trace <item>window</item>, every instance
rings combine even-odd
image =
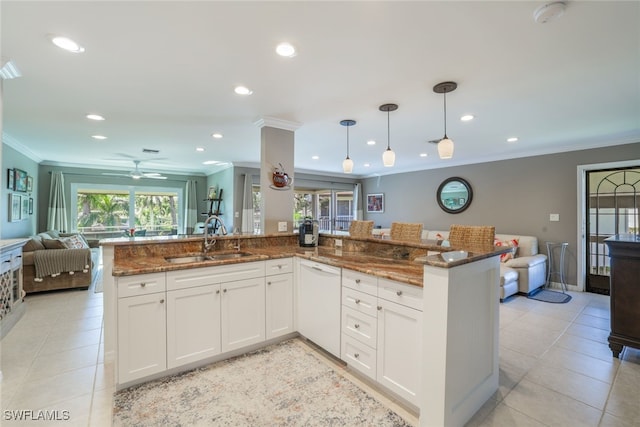
[[[296,229],[305,217],[311,217],[319,221],[319,230],[322,232],[343,231],[347,231],[353,218],[353,191],[331,190],[305,191],[301,190],[295,192],[294,219],[294,226]]]
[[[124,231],[134,228],[137,235],[162,235],[177,234],[181,210],[180,205],[182,190],[158,188],[148,188],[121,186],[109,186],[85,184],[72,184],[72,198],[75,202],[76,209],[72,213],[72,222],[78,232],[97,237],[120,237]]]

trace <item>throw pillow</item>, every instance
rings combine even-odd
[[[48,230],[44,232],[50,236],[52,237],[50,238],[56,239],[60,238],[60,236],[59,231],[55,230],[51,229],[53,230]]]
[[[31,252],[37,250],[43,250],[46,248],[45,247],[41,241],[40,238],[34,237],[33,236],[23,247],[23,252]]]
[[[47,239],[43,238],[42,241],[43,244],[46,249],[67,249],[67,248],[63,242],[59,239]]]
[[[88,248],[88,246],[85,241],[81,237],[77,235],[72,235],[74,236],[70,236],[62,238],[60,240],[65,246],[66,248],[73,249],[81,249]]]
[[[509,252],[507,252],[500,255],[500,261],[505,262],[516,257],[519,244],[519,239],[513,239],[502,241],[496,238],[494,241],[494,246],[504,247],[503,246],[511,247],[513,249]]]

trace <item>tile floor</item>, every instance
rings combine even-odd
[[[500,305],[500,388],[468,424],[475,426],[640,426],[640,350],[625,349],[620,360],[612,358],[606,342],[609,324],[609,300],[606,296],[572,292],[573,300],[567,304],[549,304],[516,296]],[[52,425],[43,421],[17,422],[10,420],[11,410],[57,410],[61,419],[67,410],[70,419],[53,425],[75,426],[110,426],[113,388],[111,363],[104,364],[102,352],[102,294],[91,291],[70,291],[28,296],[26,314],[0,343],[0,364],[3,378],[0,384],[2,412],[0,422],[1,426]],[[388,405],[414,422],[418,421],[391,400]]]

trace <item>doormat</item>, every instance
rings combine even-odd
[[[565,303],[569,302],[572,298],[570,295],[560,292],[542,289],[527,296],[531,299],[551,303]]]

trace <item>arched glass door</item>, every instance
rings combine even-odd
[[[609,295],[610,260],[604,240],[612,235],[628,233],[638,233],[640,220],[639,216],[640,194],[640,169],[588,171],[587,175],[588,215],[587,219],[588,241],[586,261],[587,268],[586,291]]]

